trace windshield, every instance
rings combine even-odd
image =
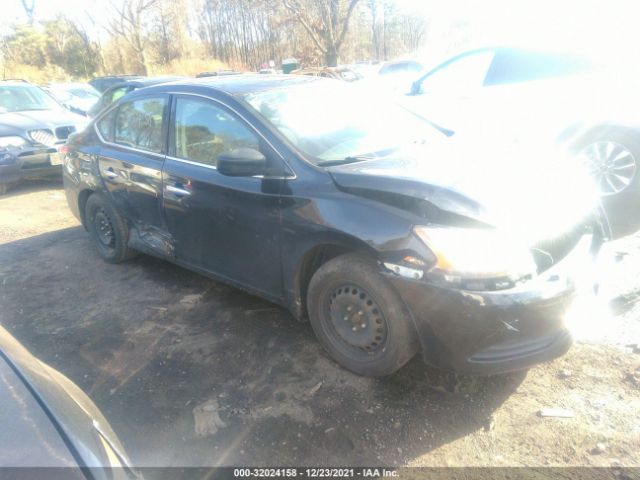
[[[354,88],[351,84],[344,84],[332,81],[316,81],[247,95],[245,100],[316,164],[340,161],[349,161],[355,157],[372,156],[425,138],[432,132],[429,124],[392,102],[381,99],[379,95]]]
[[[29,85],[13,85],[9,86],[0,86],[0,112],[4,113],[9,112],[15,112],[33,110],[43,110],[60,109],[59,104],[50,96],[41,89],[37,87]]]

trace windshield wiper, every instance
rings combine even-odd
[[[374,159],[376,157],[364,155],[356,155],[354,156],[348,156],[343,159],[335,160],[329,160],[318,162],[317,166],[332,166],[341,165],[360,162]]]

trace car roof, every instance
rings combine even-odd
[[[0,80],[0,86],[38,86],[30,82],[23,80]]]
[[[124,78],[122,79],[131,78],[143,78],[143,76],[142,75],[130,74],[118,74],[116,75],[110,75],[94,77],[90,80],[102,80],[109,79]]]
[[[121,82],[114,85],[114,87],[122,85],[131,85],[136,86],[141,88],[147,86],[155,85],[161,83],[165,83],[183,79],[185,77],[175,76],[158,76],[156,77],[145,77],[134,79],[129,80],[125,79]]]
[[[295,85],[327,80],[322,78],[300,75],[292,75],[278,74],[274,75],[254,74],[245,74],[241,75],[234,75],[185,79],[162,85],[162,87],[177,86],[190,86],[209,87],[231,95],[238,96]]]

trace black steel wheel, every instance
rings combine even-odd
[[[115,235],[113,226],[104,208],[100,207],[95,210],[93,221],[95,225],[97,239],[98,239],[103,248],[111,250],[115,248]]]
[[[387,333],[388,329],[387,322],[380,307],[366,290],[358,285],[349,284],[340,286],[334,290],[329,301],[325,306],[329,311],[325,313],[331,320],[330,326],[333,330],[334,336],[347,346],[354,349],[354,355],[358,349],[364,355],[372,355],[385,348],[385,344],[388,337]]]
[[[94,193],[88,199],[86,203],[85,210],[86,227],[93,239],[99,253],[105,260],[111,263],[119,263],[134,256],[136,252],[127,246],[129,229],[125,221],[108,202],[101,195]]]
[[[355,253],[337,257],[322,265],[314,275],[308,289],[307,300],[309,317],[316,336],[330,356],[344,367],[358,374],[368,376],[384,376],[395,372],[414,356],[418,348],[415,332],[410,315],[397,292],[379,273],[375,261]]]

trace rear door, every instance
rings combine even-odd
[[[162,186],[162,167],[165,156],[167,123],[168,117],[168,95],[156,95],[139,97],[123,103],[100,120],[97,126],[103,141],[98,158],[99,172],[104,185],[117,209],[134,226],[142,238],[149,235],[155,236],[162,231],[162,214],[161,210]]]
[[[284,164],[278,155],[252,126],[221,102],[197,96],[176,95],[173,102],[169,136],[170,141],[169,154],[163,167],[163,184],[164,212],[168,230],[174,242],[176,260],[225,278],[240,285],[249,287],[275,299],[280,298],[282,292],[280,250],[280,194],[283,183]],[[230,177],[220,174],[216,168],[217,156],[222,153],[240,147],[253,148],[261,151],[269,161],[271,175],[262,177]]]

